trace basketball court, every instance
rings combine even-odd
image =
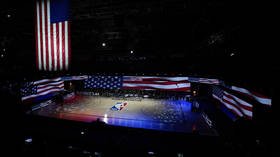
[[[195,129],[199,131],[200,134],[213,136],[217,135],[216,131],[209,127],[203,118],[202,113],[192,112],[191,109],[191,103],[185,100],[143,98],[139,99],[125,99],[113,97],[97,96],[83,95],[79,94],[66,97],[63,104],[58,104],[54,102],[32,111],[32,115],[37,115],[77,121],[88,122],[100,121],[109,125],[156,130],[189,133]]]

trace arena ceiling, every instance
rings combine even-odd
[[[271,61],[273,57],[270,52],[264,53],[257,53],[248,47],[248,34],[245,29],[243,21],[246,10],[243,3],[236,1],[230,1],[212,0],[208,1],[198,0],[71,0],[71,5],[72,59],[72,72],[140,72],[153,73],[157,72],[168,73],[181,73],[193,75],[200,75],[231,79],[242,78],[246,79],[258,76],[261,69],[263,75],[270,76],[278,69],[275,62]],[[1,1],[1,20],[0,38],[1,44],[1,72],[28,73],[35,73],[34,7],[34,0],[21,2],[11,0],[9,1]]]

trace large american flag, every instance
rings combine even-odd
[[[89,77],[85,82],[85,88],[93,88],[114,89],[123,89],[142,90],[159,90],[176,91],[189,92],[191,87],[187,77],[166,77],[146,76],[89,76]]]
[[[87,88],[94,88],[111,89],[120,89],[122,86],[122,76],[88,76],[88,79],[85,80],[84,87]]]
[[[69,67],[70,58],[71,54],[70,37],[70,32],[68,4],[68,0],[37,0],[36,3],[36,46],[36,55],[37,69],[47,71],[52,71],[67,70]]]
[[[242,94],[249,97],[254,99],[258,102],[264,105],[271,106],[272,104],[272,99],[268,97],[258,93],[251,91],[247,89],[235,86],[230,86],[229,88],[232,90]]]
[[[238,116],[239,117],[244,117],[248,119],[252,119],[253,115],[253,105],[245,100],[230,92],[232,91],[225,89],[223,89],[218,86],[213,86],[212,94],[213,98],[214,98],[220,102],[228,109]]]
[[[123,88],[126,89],[130,89],[149,90],[159,90],[178,91],[185,91],[183,92],[190,91],[191,86],[189,80],[188,82],[188,77],[165,77],[147,76],[124,76],[123,79]]]
[[[221,81],[217,79],[203,78],[189,77],[189,81],[192,82],[200,83],[207,84],[211,84],[218,85],[222,82]]]
[[[64,81],[60,78],[56,78],[54,79],[44,79],[32,82],[27,82],[23,87],[21,90],[22,97],[22,101],[26,101],[33,100],[36,98],[47,95],[51,93],[62,91],[64,90]]]

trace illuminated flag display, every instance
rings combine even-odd
[[[123,88],[126,89],[130,89],[149,90],[159,90],[176,91],[189,92],[191,86],[189,80],[188,82],[188,77],[164,77],[146,76],[124,76],[123,79]]]
[[[159,90],[172,91],[176,91],[189,92],[190,90],[191,85],[189,81],[188,82],[188,77],[167,77],[145,76],[88,76],[90,77],[86,80],[85,81],[85,88],[93,88],[114,89],[122,89],[143,90]]]
[[[259,94],[255,92],[250,91],[244,88],[239,87],[235,86],[231,86],[230,89],[234,91],[238,92],[246,96],[250,97],[254,99],[258,102],[264,105],[266,105],[271,106],[272,104],[272,99],[266,96]]]
[[[232,112],[239,117],[244,117],[248,119],[252,119],[253,115],[253,106],[251,103],[247,102],[244,100],[226,90],[223,89],[217,86],[213,86],[212,97],[221,102],[224,106]]]
[[[62,80],[67,81],[75,81],[84,80],[88,79],[88,76],[86,75],[81,75],[79,76],[66,76],[62,77],[61,76]]]
[[[69,13],[69,9],[68,0],[37,0],[36,3],[36,27],[35,32],[36,30],[36,57],[37,69],[45,71],[55,71],[68,70],[70,61],[71,53],[70,36]]]
[[[65,90],[64,89],[64,81],[60,78],[56,78],[54,79],[45,79],[26,83],[22,89],[21,88],[22,99],[23,103],[25,101],[32,101],[36,99],[47,95],[53,93],[61,91]]]
[[[192,82],[201,83],[206,84],[210,84],[219,85],[221,81],[220,81],[217,79],[202,78],[189,77],[189,81]]]

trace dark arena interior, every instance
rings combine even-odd
[[[143,157],[233,156],[262,156],[277,156],[277,125],[275,110],[279,103],[276,93],[280,67],[277,55],[265,45],[267,38],[262,37],[265,27],[259,28],[260,24],[249,29],[245,23],[258,16],[257,8],[246,2],[213,0],[206,1],[198,0],[30,0],[26,1],[4,0],[0,2],[0,54],[1,130],[1,156],[50,157],[54,156],[81,157],[112,157],[116,156]]]

